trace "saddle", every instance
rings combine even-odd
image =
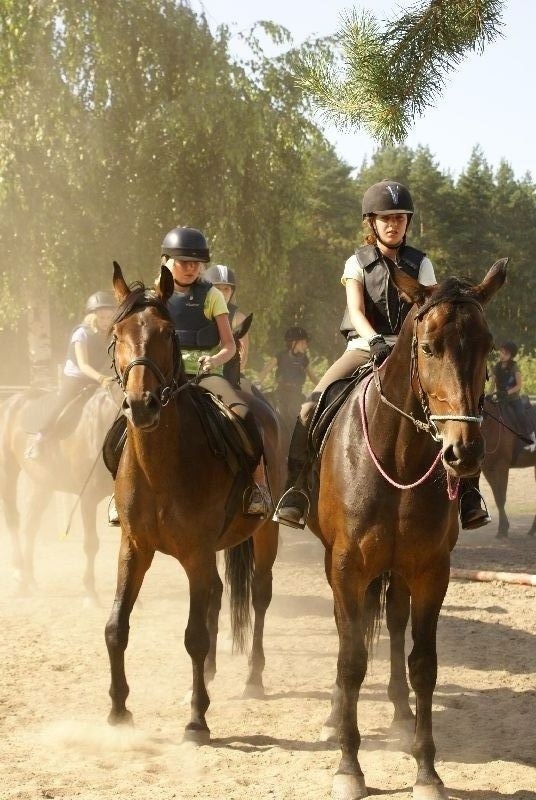
[[[44,390],[40,390],[39,394],[33,397],[23,410],[21,417],[21,424],[26,433],[35,434],[41,430],[56,411],[58,400],[57,393]],[[90,395],[96,390],[96,386],[88,385],[81,390],[60,412],[51,430],[52,435],[58,440],[62,440],[68,437],[74,430],[80,419],[82,409]]]
[[[369,362],[358,368],[351,376],[334,381],[322,393],[314,412],[309,429],[308,439],[309,449],[314,458],[320,458],[336,417],[350,395],[363,379],[372,372],[372,362]]]

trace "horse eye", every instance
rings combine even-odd
[[[422,344],[421,348],[423,353],[428,357],[429,357],[433,356],[433,352],[431,347],[429,346],[431,345],[424,343],[426,344]]]

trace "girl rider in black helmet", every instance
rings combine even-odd
[[[384,180],[370,187],[364,194],[362,208],[365,243],[347,260],[341,280],[346,290],[347,306],[341,326],[341,332],[345,337],[347,344],[345,352],[327,371],[301,409],[293,434],[289,450],[287,490],[281,499],[276,513],[280,521],[294,527],[305,526],[308,501],[303,479],[304,468],[307,461],[307,432],[312,413],[323,390],[337,379],[350,376],[357,368],[370,360],[379,365],[387,358],[411,305],[403,300],[390,279],[384,256],[389,257],[401,269],[424,285],[432,285],[436,283],[433,265],[424,253],[406,244],[406,235],[414,210],[413,201],[408,188],[395,180]],[[490,521],[487,511],[482,508],[477,478],[463,481],[460,502],[461,528],[476,528]]]

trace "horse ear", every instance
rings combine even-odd
[[[253,313],[251,313],[243,319],[237,326],[233,328],[233,335],[236,341],[244,337],[248,332],[250,328],[253,318]]]
[[[165,304],[172,295],[174,291],[174,280],[170,270],[164,265],[162,265],[160,276],[156,289],[156,293]]]
[[[473,292],[477,298],[482,304],[486,304],[503,285],[507,279],[507,270],[508,258],[502,258],[494,263],[481,283],[473,288]]]
[[[122,303],[123,301],[130,292],[129,288],[123,276],[122,270],[118,262],[114,260],[113,263],[114,268],[113,277],[113,286],[115,295],[118,303]]]
[[[423,285],[402,270],[388,257],[384,255],[384,259],[388,267],[391,279],[397,288],[401,296],[405,301],[419,306],[423,305],[436,288],[436,285],[427,286]]]

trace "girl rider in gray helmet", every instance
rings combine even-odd
[[[379,365],[387,358],[411,305],[402,299],[390,278],[384,256],[389,257],[401,269],[424,285],[432,285],[436,283],[433,265],[424,253],[406,244],[406,235],[414,209],[412,197],[406,186],[394,180],[384,180],[368,188],[363,197],[362,212],[364,231],[364,244],[346,262],[341,280],[346,290],[347,306],[341,326],[341,331],[347,343],[345,352],[327,371],[302,407],[294,429],[289,450],[287,487],[276,512],[279,521],[294,527],[304,527],[309,503],[303,479],[304,468],[307,461],[307,436],[309,423],[321,393],[334,381],[352,375],[358,367],[370,360]],[[478,478],[463,480],[460,496],[460,512],[462,528],[477,528],[491,521],[486,511],[481,506],[481,498],[478,488]]]

